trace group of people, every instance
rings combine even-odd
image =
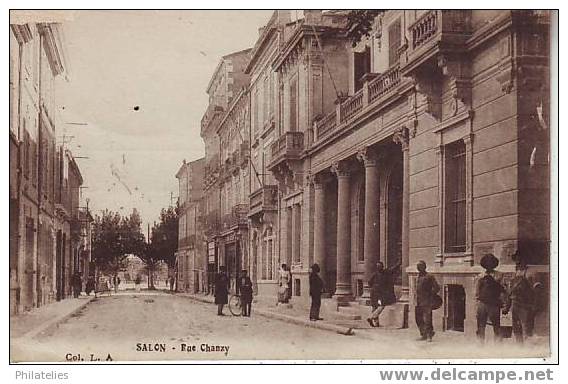
[[[477,335],[480,341],[485,341],[485,330],[489,320],[492,324],[496,341],[502,340],[503,334],[501,324],[501,314],[506,315],[511,311],[512,325],[512,332],[517,342],[522,342],[533,334],[535,316],[539,309],[539,291],[542,287],[540,283],[532,284],[527,275],[527,265],[521,262],[517,262],[515,274],[506,288],[495,269],[500,262],[493,254],[488,254],[482,257],[480,264],[485,270],[485,275],[478,280],[476,288],[477,312],[476,316],[477,322]]]
[[[485,329],[489,322],[493,325],[494,333],[497,340],[502,338],[500,319],[502,314],[506,315],[511,311],[512,321],[512,331],[517,341],[523,342],[526,337],[532,335],[536,310],[538,284],[532,284],[526,275],[527,267],[524,263],[517,263],[515,275],[506,289],[495,270],[500,261],[491,253],[482,257],[480,264],[485,270],[485,274],[477,280],[476,290],[477,312],[477,336],[482,342],[485,338]],[[418,273],[415,284],[414,301],[415,319],[420,335],[419,340],[431,341],[435,333],[432,318],[433,311],[442,306],[442,299],[439,295],[440,287],[434,275],[427,272],[427,267],[425,261],[419,261],[416,266]],[[377,262],[377,269],[369,280],[371,313],[367,320],[371,327],[380,327],[379,318],[384,309],[396,302],[395,286],[395,275],[400,272],[401,263],[386,268],[382,262]],[[310,267],[309,282],[309,293],[311,300],[309,319],[313,321],[323,320],[320,316],[321,300],[325,285],[319,275],[320,267],[315,263]],[[243,316],[250,316],[253,296],[253,286],[246,270],[242,270],[238,283]],[[228,303],[229,283],[225,267],[221,267],[215,281],[215,302],[218,306],[218,315],[223,316],[223,306]],[[278,303],[288,303],[291,297],[291,273],[287,265],[283,264],[280,270],[278,298]]]
[[[241,315],[250,318],[251,314],[253,295],[253,284],[246,270],[242,270],[237,284],[238,286],[238,293],[240,294],[241,310]],[[217,316],[224,316],[223,311],[224,305],[228,304],[228,298],[230,286],[229,278],[227,275],[225,266],[221,266],[219,272],[215,278],[215,303],[217,306]]]

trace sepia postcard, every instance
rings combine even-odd
[[[556,134],[552,68],[556,50],[557,12],[544,10],[377,10],[311,10],[11,10],[9,30],[9,297],[10,363],[78,363],[230,361],[335,361],[532,359],[548,362],[556,348],[557,252],[550,238],[558,225],[550,203],[554,201]]]

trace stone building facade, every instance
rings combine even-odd
[[[70,293],[70,277],[80,260],[75,258],[73,252],[78,247],[72,241],[74,232],[80,224],[76,217],[82,178],[71,154],[56,143],[56,126],[58,121],[55,88],[65,72],[64,52],[65,48],[61,43],[61,33],[58,25],[49,23],[10,24],[10,301],[11,315],[67,297]],[[61,183],[68,176],[62,174],[70,168],[63,165],[72,162],[70,180],[73,186]]]
[[[258,296],[273,298],[276,294],[278,265],[278,188],[276,180],[268,168],[270,157],[270,146],[276,136],[276,125],[279,99],[278,84],[276,74],[271,65],[278,53],[283,40],[284,31],[291,22],[290,11],[276,11],[265,26],[259,30],[259,37],[251,51],[249,61],[244,71],[251,76],[248,92],[250,99],[251,110],[249,139],[250,147],[250,188],[248,198],[249,237],[248,250],[251,259],[248,268]]]
[[[244,69],[251,79],[246,92],[250,101],[250,146],[248,231],[249,267],[257,288],[257,297],[275,297],[277,285],[275,271],[282,262],[292,266],[292,305],[306,305],[309,300],[308,268],[315,262],[320,265],[328,299],[324,301],[324,310],[368,313],[369,279],[379,260],[389,266],[402,265],[396,280],[397,304],[391,307],[389,317],[397,326],[412,326],[416,263],[423,259],[442,287],[443,308],[435,312],[437,329],[470,332],[475,330],[475,284],[482,270],[478,262],[485,253],[494,253],[500,260],[499,270],[507,281],[519,260],[530,265],[530,276],[548,286],[550,226],[549,153],[549,15],[540,11],[422,10],[386,11],[376,16],[369,34],[353,46],[346,33],[348,11],[311,11],[304,11],[304,18],[292,22],[288,11],[276,11],[260,33]],[[202,136],[206,144],[206,159],[215,159],[214,137],[208,123],[223,120],[228,108],[211,104],[202,123]],[[206,188],[216,192],[219,179],[216,164],[205,170]],[[537,317],[538,328],[547,328],[547,311]],[[214,245],[212,255],[219,257]]]
[[[203,188],[204,166],[205,160],[203,158],[189,162],[184,161],[175,177],[179,180],[179,189],[178,240],[178,249],[176,254],[177,266],[177,291],[194,293],[206,291],[207,283],[207,263],[205,243],[203,232],[202,218],[204,213],[203,198]]]
[[[213,292],[213,278],[220,265],[228,266],[230,264],[238,271],[236,260],[242,262],[240,240],[233,229],[243,228],[243,211],[246,219],[246,209],[237,210],[233,216],[234,201],[245,203],[244,199],[233,196],[233,184],[238,183],[244,196],[249,187],[244,180],[243,169],[238,155],[233,163],[233,154],[240,151],[246,137],[248,128],[234,123],[248,119],[248,98],[242,98],[242,89],[249,83],[249,76],[243,72],[247,63],[249,49],[223,56],[214,72],[207,88],[209,99],[209,105],[201,121],[201,136],[205,144],[204,193],[204,231],[206,239],[207,259],[208,291]],[[222,146],[221,138],[226,145],[231,145],[232,152],[228,153],[228,148]],[[236,274],[232,273],[233,290]],[[246,134],[241,139],[241,131]],[[225,127],[220,131],[222,122]],[[235,219],[238,225],[234,226]]]
[[[549,177],[547,115],[549,91],[548,60],[548,16],[542,12],[480,11],[431,11],[388,11],[376,20],[375,28],[368,41],[371,71],[363,76],[357,91],[357,50],[353,52],[350,97],[337,103],[337,109],[314,124],[314,142],[308,150],[315,189],[326,196],[315,198],[315,235],[326,239],[330,228],[320,229],[318,223],[329,223],[329,215],[337,221],[336,270],[336,297],[348,300],[367,294],[365,285],[376,261],[380,259],[389,265],[402,261],[399,301],[412,303],[417,261],[424,260],[443,288],[444,307],[436,313],[440,329],[472,332],[475,328],[475,282],[481,271],[479,260],[486,253],[492,252],[501,260],[500,271],[507,273],[514,270],[516,251],[528,262],[535,277],[548,285],[549,229]],[[329,241],[316,241],[316,245],[325,243],[325,251],[315,249],[315,260],[330,256]]]

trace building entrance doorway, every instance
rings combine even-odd
[[[63,276],[62,267],[62,233],[60,229],[56,235],[56,300],[59,301],[63,298],[63,287],[62,274]]]
[[[36,271],[34,260],[34,222],[32,218],[27,218],[25,228],[25,267],[24,271],[25,275],[25,283],[26,289],[24,306],[27,311],[34,306],[34,279]]]
[[[230,288],[231,292],[236,293],[236,286],[239,275],[240,269],[240,257],[237,242],[232,242],[225,245],[225,264],[227,271],[227,275],[229,279],[230,283]]]
[[[386,259],[388,268],[402,262],[402,214],[403,180],[402,157],[400,156],[396,161],[388,176],[387,187],[387,252]],[[402,270],[395,277],[395,285],[402,285]]]
[[[445,330],[452,330],[462,332],[464,332],[465,313],[466,307],[466,295],[464,287],[462,285],[452,284],[444,285],[444,301],[445,305],[444,316]]]

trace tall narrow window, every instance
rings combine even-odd
[[[29,134],[26,129],[26,121],[24,118],[23,122],[24,130],[24,141],[25,145],[24,158],[24,175],[26,179],[30,177],[31,169],[31,164],[30,160],[31,152],[31,139]]]
[[[297,79],[293,79],[290,83],[290,87],[289,92],[290,90],[289,101],[289,131],[297,131]]]
[[[371,68],[371,52],[370,47],[365,47],[365,50],[361,52],[354,52],[354,76],[355,92],[362,88],[363,84],[362,78],[365,74],[370,72]]]
[[[261,129],[264,129],[264,125],[267,120],[268,120],[269,112],[270,97],[269,92],[270,92],[269,87],[269,78],[268,76],[264,78],[263,91],[263,119]]]
[[[445,185],[445,252],[464,252],[466,248],[466,150],[464,140],[460,140],[447,146],[446,148]]]
[[[389,48],[389,66],[393,66],[399,62],[398,48],[399,50],[401,43],[401,23],[400,19],[398,19],[390,25],[388,30]]]

